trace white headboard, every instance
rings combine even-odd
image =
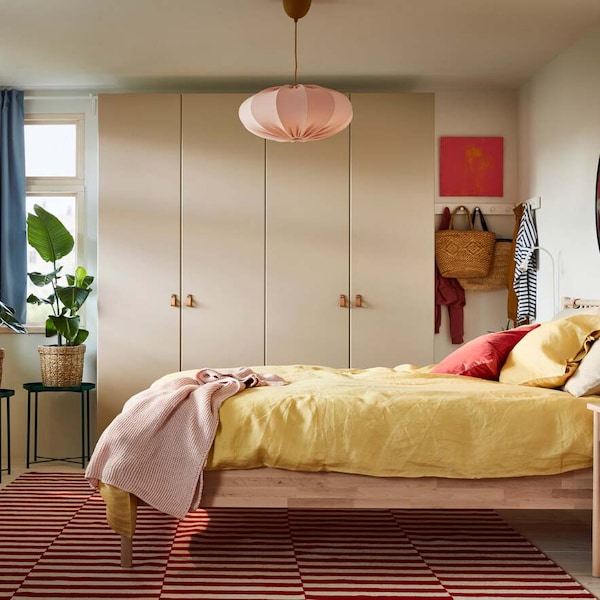
[[[593,308],[600,309],[600,299],[586,299],[567,297],[562,297],[561,302],[561,309],[578,309],[580,308],[585,309]]]

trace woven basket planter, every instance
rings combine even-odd
[[[0,388],[2,388],[2,377],[3,365],[4,353],[4,349],[0,348]]]
[[[66,346],[46,345],[38,346],[38,351],[40,358],[42,385],[50,387],[70,387],[79,386],[82,382],[83,376],[84,356],[86,348],[84,344],[76,346]]]

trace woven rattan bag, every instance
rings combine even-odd
[[[486,276],[479,278],[457,278],[460,284],[465,290],[478,291],[490,291],[507,288],[507,280],[506,278],[512,250],[512,240],[498,239],[495,243],[491,266],[490,270]]]
[[[438,268],[442,276],[452,278],[469,278],[486,276],[490,270],[495,244],[495,236],[493,232],[474,229],[470,211],[464,206],[459,206],[452,213],[448,230],[440,230],[435,233],[435,257]],[[465,213],[469,228],[465,230],[454,229],[454,219],[461,211]]]
[[[478,291],[490,291],[505,288],[507,287],[506,276],[512,250],[512,240],[496,240],[489,273],[483,277],[477,278],[459,278],[459,283],[465,290]],[[475,206],[472,216],[472,223],[474,228],[477,227],[477,219],[479,219],[482,231],[489,231],[486,221],[480,208]]]

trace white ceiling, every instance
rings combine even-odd
[[[110,90],[249,91],[293,81],[293,22],[284,12],[281,0],[0,0],[0,86],[31,90]],[[345,90],[403,90],[461,88],[515,88],[590,28],[600,24],[600,0],[314,0],[309,14],[299,21],[299,82],[326,85]]]

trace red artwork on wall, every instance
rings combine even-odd
[[[503,196],[503,137],[440,137],[440,196],[478,196],[499,197]]]

